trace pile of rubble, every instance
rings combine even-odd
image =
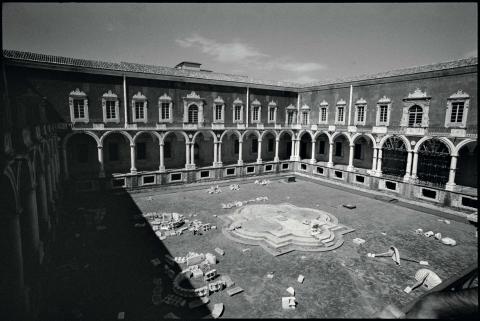
[[[443,237],[442,239],[442,235],[440,232],[436,233],[435,233],[432,231],[423,232],[423,229],[420,228],[416,230],[415,233],[419,235],[423,235],[428,238],[434,236],[435,239],[440,240],[441,240],[442,243],[446,245],[454,246],[456,245],[456,241],[453,239],[449,237]]]
[[[217,194],[222,192],[222,191],[217,184],[216,186],[212,186],[206,191],[210,194]]]
[[[254,198],[256,199],[252,199],[244,201],[238,201],[230,202],[226,204],[222,203],[222,208],[225,209],[229,209],[235,207],[240,207],[249,203],[263,201],[267,201],[269,197],[265,196],[261,196],[259,197]]]
[[[264,180],[255,180],[254,184],[255,183],[256,184],[265,185],[263,186],[271,184],[271,181],[266,179],[262,179]]]
[[[229,186],[230,190],[235,191],[240,189],[239,185],[237,184],[232,184]]]

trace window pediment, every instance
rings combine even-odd
[[[320,104],[321,107],[328,107],[328,102],[325,100],[323,100]]]
[[[117,99],[118,97],[117,95],[110,90],[107,91],[109,92],[104,93],[102,96],[102,98],[109,99]]]
[[[164,95],[163,93],[163,95],[159,97],[159,101],[168,102],[169,102],[173,99],[165,93]]]
[[[262,104],[257,100],[259,99],[255,99],[251,104],[253,106],[259,106]]]
[[[71,91],[69,95],[74,98],[85,98],[87,96],[85,92],[79,90],[79,88],[77,88],[73,91]]]
[[[345,106],[346,105],[346,101],[342,99],[341,98],[338,102],[337,100],[337,106]]]
[[[139,101],[144,101],[146,100],[146,96],[145,96],[139,91],[137,94],[133,95],[133,99]]]
[[[272,101],[269,102],[268,106],[271,107],[277,107],[277,103],[276,102],[272,100]]]
[[[414,92],[407,95],[409,96],[403,99],[406,100],[426,100],[431,98],[431,97],[427,95],[426,91],[424,92],[422,92],[420,88],[416,88]]]
[[[287,107],[285,108],[290,111],[292,110],[296,110],[296,107],[291,104]]]
[[[224,104],[224,101],[219,95],[214,101],[215,104]]]
[[[383,96],[383,97],[379,99],[378,103],[381,104],[387,104],[391,103],[391,99],[385,96]]]
[[[309,111],[310,109],[310,107],[308,105],[304,104],[301,108],[301,110],[305,111]]]
[[[357,100],[355,104],[359,105],[363,105],[367,104],[367,101],[363,98],[361,98]]]
[[[447,99],[452,100],[458,99],[460,100],[465,99],[469,99],[470,97],[467,93],[463,92],[464,91],[460,89],[455,93],[453,94]]]
[[[191,100],[199,100],[201,99],[200,95],[197,94],[193,91],[185,97],[184,98],[184,99]]]
[[[243,101],[241,99],[237,98],[233,101],[234,106],[235,105],[243,105]]]

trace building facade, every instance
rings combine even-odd
[[[61,199],[62,184],[68,181],[80,191],[137,188],[289,172],[356,188],[391,194],[399,197],[452,208],[460,212],[475,211],[477,204],[477,58],[468,59],[308,85],[280,82],[253,80],[244,76],[222,74],[201,70],[199,64],[184,62],[173,68],[127,63],[101,62],[5,50],[2,68],[2,136],[1,177],[2,217],[2,245],[12,258],[5,264],[2,288],[9,289],[5,298],[14,311],[35,310],[35,272],[48,251],[55,225],[57,201]]]

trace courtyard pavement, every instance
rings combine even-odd
[[[118,312],[125,311],[125,320],[157,320],[170,311],[183,318],[208,317],[215,303],[223,302],[226,308],[221,318],[360,318],[371,317],[389,304],[404,305],[424,293],[425,289],[419,288],[408,294],[402,291],[405,287],[414,283],[415,272],[422,268],[431,269],[444,280],[478,261],[475,226],[452,220],[450,225],[440,221],[440,217],[401,205],[382,201],[351,191],[343,190],[301,179],[294,183],[271,179],[271,185],[263,186],[247,182],[240,182],[240,191],[230,191],[227,181],[221,184],[222,194],[207,194],[208,187],[152,190],[120,195],[104,195],[76,196],[68,201],[70,209],[64,219],[63,232],[58,237],[62,242],[58,249],[49,278],[48,308],[42,314],[47,320],[64,320],[68,314],[70,320],[115,320]],[[323,210],[338,218],[338,222],[356,230],[344,235],[345,243],[335,250],[324,252],[304,252],[296,251],[275,257],[260,247],[241,244],[226,238],[221,231],[223,220],[219,216],[231,213],[236,209],[221,209],[221,203],[246,200],[265,195],[269,199],[261,204],[289,203],[296,206]],[[214,267],[220,275],[228,275],[244,292],[231,297],[224,291],[212,294],[208,305],[194,310],[152,304],[153,277],[162,277],[162,296],[172,292],[170,279],[164,274],[163,265],[155,268],[150,261],[154,256],[163,260],[163,255],[184,256],[190,251],[215,254],[219,262]],[[153,212],[178,212],[190,220],[197,219],[220,227],[197,236],[187,231],[181,236],[170,236],[161,242],[149,228],[134,228],[134,214]],[[97,231],[94,227],[85,225],[75,209],[82,206],[94,208],[104,206],[108,209],[103,223],[108,229]],[[402,257],[428,261],[430,266],[404,261],[398,266],[389,258],[370,258],[365,254],[385,252],[392,245],[398,248]],[[457,241],[457,246],[448,246],[435,239],[415,234],[417,228],[451,237]],[[282,310],[281,298],[289,295],[286,289],[292,286],[298,303],[296,310]],[[77,262],[77,270],[58,268],[69,262]],[[356,245],[351,241],[355,238],[364,238],[365,244]],[[214,250],[217,246],[225,251],[224,257],[217,255]],[[302,285],[296,281],[299,274],[306,276]],[[348,203],[357,206],[352,210],[342,207]],[[274,272],[273,278],[266,278],[267,272]]]

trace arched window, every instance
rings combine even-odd
[[[195,105],[191,105],[188,110],[188,122],[191,123],[198,123],[198,107]]]
[[[423,111],[421,107],[417,105],[413,105],[415,106],[410,107],[408,111],[409,116],[408,125],[410,127],[420,127],[422,123],[422,121]]]

